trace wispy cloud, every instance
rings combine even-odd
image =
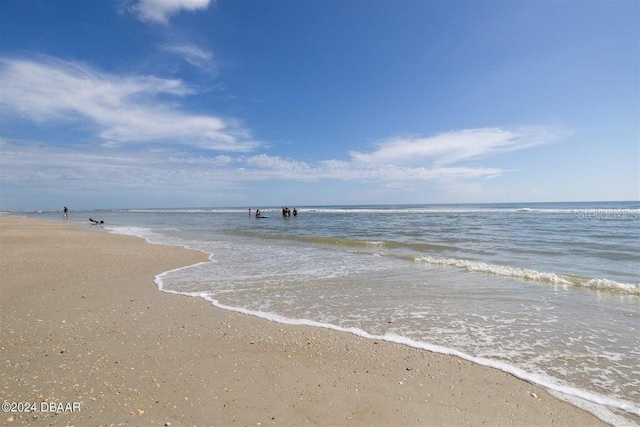
[[[7,113],[16,113],[24,118],[39,122],[70,122],[81,119],[92,124],[95,133],[105,144],[114,145],[149,142],[196,146],[204,149],[247,152],[260,145],[251,138],[250,132],[235,121],[208,115],[189,113],[178,106],[174,100],[193,94],[193,90],[179,79],[168,79],[151,76],[128,76],[103,73],[81,63],[61,60],[49,57],[42,57],[37,60],[6,58],[0,59],[0,88],[2,92],[2,109]]]
[[[91,187],[97,190],[110,188],[164,191],[184,189],[207,191],[214,185],[218,188],[230,189],[250,182],[261,182],[266,180],[317,181],[326,179],[348,181],[369,181],[385,183],[432,180],[460,180],[501,175],[504,171],[497,168],[479,168],[445,167],[430,168],[364,164],[351,161],[325,160],[313,164],[264,154],[253,156],[192,156],[172,150],[137,151],[103,148],[92,150],[49,147],[38,144],[16,144],[5,141],[0,159],[0,180],[5,186],[22,184],[32,188],[50,187],[55,188]]]
[[[311,170],[311,168],[307,163],[303,162],[285,159],[278,156],[271,156],[264,154],[260,154],[260,155],[248,157],[241,159],[242,162],[257,169],[273,171],[280,171],[285,173],[296,172],[307,172]]]
[[[178,13],[183,10],[190,11],[205,10],[211,2],[210,0],[140,0],[130,8],[142,21],[161,24],[165,24],[169,22],[170,17]]]
[[[507,169],[478,164],[478,160],[551,142],[563,134],[561,130],[543,127],[514,129],[492,128],[458,130],[427,137],[396,137],[379,142],[372,151],[354,151],[344,154],[344,158],[319,159],[313,162],[255,152],[262,145],[253,139],[249,130],[233,119],[190,113],[180,105],[179,101],[197,93],[181,80],[141,75],[122,75],[102,72],[82,63],[41,56],[34,59],[0,58],[0,111],[4,116],[49,125],[70,125],[89,133],[85,140],[98,142],[60,145],[54,141],[18,141],[0,134],[0,184],[11,186],[18,195],[21,188],[51,191],[61,188],[84,191],[88,188],[112,192],[148,191],[157,194],[172,192],[176,195],[209,193],[212,187],[226,192],[269,180],[280,180],[304,182],[327,180],[350,182],[369,182],[395,188],[412,188],[414,183],[430,181],[447,184],[469,182],[503,175]],[[207,52],[185,45],[174,52],[211,61]]]
[[[561,134],[557,129],[535,127],[515,130],[492,128],[469,129],[449,132],[427,137],[416,136],[410,137],[400,137],[384,141],[378,144],[376,150],[366,153],[354,151],[350,153],[353,159],[364,163],[387,164],[412,164],[428,162],[437,165],[447,165],[457,163],[462,161],[487,157],[551,142]]]
[[[215,64],[212,53],[192,44],[184,43],[179,44],[167,44],[161,45],[161,49],[172,54],[179,56],[185,60],[185,61],[199,69],[209,72],[215,72],[216,70]]]

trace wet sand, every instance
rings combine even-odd
[[[0,401],[29,403],[35,405],[36,412],[1,412],[3,425],[139,425],[143,426],[270,425],[555,425],[572,426],[605,425],[594,416],[547,394],[544,390],[502,372],[448,356],[318,328],[285,325],[215,308],[203,300],[158,292],[152,278],[168,270],[207,260],[203,253],[180,248],[149,244],[138,238],[113,235],[97,230],[83,230],[68,224],[0,216]]]

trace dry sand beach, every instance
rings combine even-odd
[[[168,270],[206,260],[205,254],[180,248],[148,244],[137,238],[113,235],[97,230],[81,230],[71,225],[0,216],[0,305],[1,327],[0,401],[35,403],[36,412],[2,412],[3,425],[158,425],[263,425],[603,425],[596,417],[548,395],[545,391],[502,372],[457,359],[399,345],[316,328],[285,325],[215,308],[203,300],[159,292],[153,282],[154,276]]]

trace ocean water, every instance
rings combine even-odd
[[[587,410],[613,425],[634,425],[640,417],[640,202],[606,202],[598,203],[298,207],[299,216],[283,218],[280,208],[260,208],[268,218],[249,217],[247,208],[71,211],[69,220],[88,225],[88,217],[105,221],[104,228],[110,232],[140,236],[150,242],[195,248],[209,254],[209,262],[164,273],[155,279],[161,290],[205,298],[216,306],[286,323],[299,323],[339,330],[457,356],[505,371],[547,389],[554,395]],[[18,212],[24,216],[62,220],[61,212]]]

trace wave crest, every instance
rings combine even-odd
[[[640,296],[640,284],[634,284],[622,283],[607,279],[591,278],[586,278],[538,271],[530,269],[499,265],[479,261],[451,258],[442,258],[423,255],[414,257],[414,261],[446,266],[461,268],[471,272],[477,272],[491,274],[499,276],[523,280],[561,285],[582,287],[597,291],[603,291]]]

